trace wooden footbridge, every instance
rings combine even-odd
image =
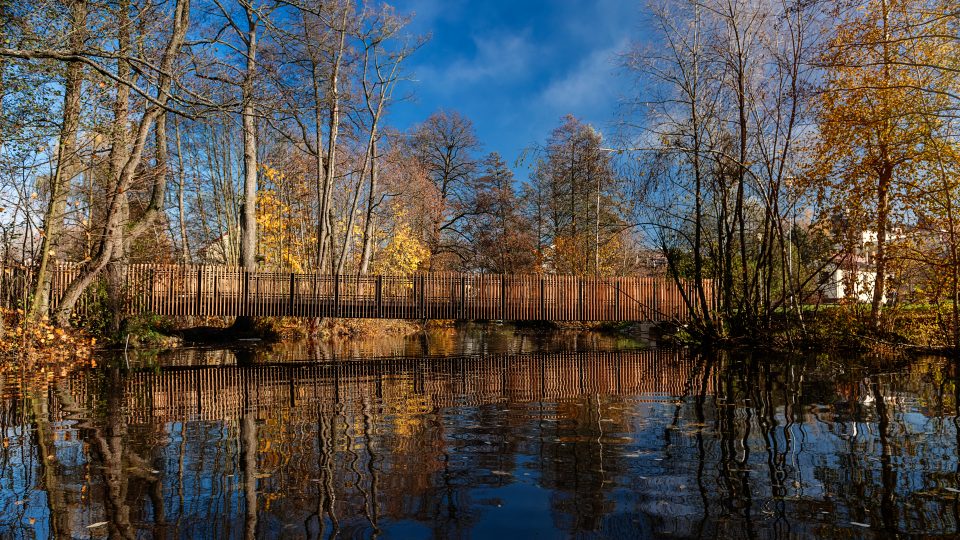
[[[152,313],[168,316],[270,316],[417,319],[539,321],[657,321],[686,319],[689,315],[679,287],[692,296],[692,283],[682,282],[679,286],[671,278],[543,275],[511,275],[444,273],[428,273],[405,276],[375,275],[340,275],[267,271],[246,271],[237,267],[150,264],[131,264],[124,268],[125,311],[129,314]],[[56,305],[66,287],[78,272],[78,267],[65,265],[56,268],[51,293],[51,306]]]

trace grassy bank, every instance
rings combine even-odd
[[[795,312],[779,312],[768,321],[761,321],[737,333],[730,332],[721,338],[707,339],[694,328],[683,325],[661,325],[664,339],[675,344],[696,346],[709,344],[720,347],[784,351],[865,352],[879,353],[910,350],[940,354],[954,354],[958,352],[953,342],[954,331],[947,308],[925,305],[906,305],[889,308],[883,314],[879,329],[871,324],[867,307],[857,304],[810,306],[798,316]]]

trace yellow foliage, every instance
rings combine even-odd
[[[910,183],[928,164],[929,141],[936,138],[940,122],[936,113],[946,107],[945,98],[953,82],[944,70],[933,67],[943,58],[954,57],[958,52],[951,40],[921,39],[915,34],[927,18],[917,0],[875,0],[864,5],[865,9],[842,21],[822,60],[829,66],[824,75],[825,90],[818,101],[818,139],[812,150],[814,164],[804,177],[818,189],[821,200],[837,211],[863,212],[867,215],[847,217],[867,219],[870,228],[876,229],[877,214],[882,210],[890,211],[892,219],[909,214],[915,199],[906,195]],[[947,34],[947,29],[930,27],[924,29],[933,34]],[[883,188],[891,202],[881,201],[877,192]]]
[[[273,185],[272,189],[264,189],[258,194],[257,215],[260,254],[263,259],[262,263],[265,268],[282,269],[302,273],[306,239],[297,233],[297,229],[305,220],[304,216],[297,215],[280,196],[286,186],[286,178],[283,173],[269,166],[262,166],[262,173],[268,185]]]
[[[414,234],[410,226],[405,221],[400,221],[394,230],[387,244],[379,255],[375,265],[375,272],[382,274],[397,275],[408,275],[414,273],[429,260],[430,252],[425,243]]]

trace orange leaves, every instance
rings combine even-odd
[[[944,110],[947,92],[956,79],[935,67],[944,55],[946,44],[922,35],[943,33],[936,29],[920,27],[922,14],[929,3],[924,0],[871,0],[839,22],[833,38],[821,56],[821,62],[825,65],[823,83],[817,106],[818,134],[811,150],[813,158],[805,175],[814,188],[819,190],[822,203],[832,211],[858,214],[860,219],[868,220],[864,227],[877,229],[877,214],[890,213],[892,222],[913,212],[917,202],[908,192],[908,185],[929,165],[930,141],[942,136],[937,111]],[[889,193],[890,201],[885,205],[878,197],[881,191]],[[952,56],[958,52],[954,43]]]
[[[87,364],[93,356],[96,340],[88,336],[82,331],[55,327],[46,320],[25,324],[22,311],[17,312],[9,311],[0,311],[0,316],[5,319],[4,325],[7,329],[7,335],[0,339],[0,372],[25,360],[31,365],[38,367],[40,372],[52,379],[56,373],[63,373],[63,370],[79,364]]]

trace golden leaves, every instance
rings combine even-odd
[[[376,267],[377,273],[397,275],[408,275],[415,272],[430,259],[430,252],[425,243],[414,234],[409,224],[401,220],[395,228],[392,236],[380,255]]]

